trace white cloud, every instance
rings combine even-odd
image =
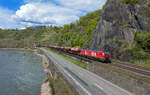
[[[14,13],[14,12],[5,8],[0,7],[0,28],[4,29],[13,28],[18,28],[22,27],[18,25],[17,24],[11,17]]]
[[[57,1],[62,5],[66,7],[72,8],[73,9],[77,9],[89,12],[102,8],[103,5],[105,4],[106,0],[55,0]]]
[[[71,9],[67,8],[54,5],[50,3],[28,3],[28,4],[21,6],[19,10],[18,11],[17,10],[15,15],[13,15],[13,18],[18,21],[20,21],[21,24],[26,24],[27,26],[30,25],[53,25],[51,24],[60,25],[67,24],[72,22],[78,19],[79,18],[78,15],[83,13],[78,10]]]
[[[12,11],[7,10],[9,9],[0,8],[0,27],[3,28],[4,28],[9,25],[7,25],[8,23],[8,21],[9,23],[11,19],[10,18],[10,17],[12,13]]]
[[[23,0],[27,3],[24,5],[20,6],[20,10],[19,8],[16,12],[13,12],[9,10],[6,9],[4,10],[0,8],[0,27],[7,28],[23,28],[28,26],[45,25],[56,25],[58,26],[70,23],[75,21],[79,19],[79,17],[84,15],[89,12],[99,9],[103,6],[106,0]]]

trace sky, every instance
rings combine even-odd
[[[102,8],[106,1],[107,0],[0,0],[0,28],[5,29],[23,29],[27,27],[34,26],[44,26],[42,25],[48,26],[52,25],[61,26],[65,24],[67,24],[72,23],[76,21],[81,17],[89,13]]]

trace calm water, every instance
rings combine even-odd
[[[29,51],[13,50],[0,50],[0,95],[40,95],[40,86],[42,83],[46,75],[45,74],[43,71],[42,66],[42,59],[38,56],[36,56],[33,52]]]

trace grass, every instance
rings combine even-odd
[[[130,64],[140,66],[147,68],[150,68],[150,60],[146,60],[142,61],[139,60],[134,62],[135,63],[129,62],[122,62],[118,60],[114,59],[111,60],[114,62],[116,62],[124,64]]]
[[[148,4],[148,7],[150,7],[150,1]]]
[[[66,84],[62,78],[58,76],[56,80],[55,81],[54,89],[55,91],[55,95],[63,95],[61,94],[66,95],[71,95],[72,93],[71,89],[67,86],[69,85],[66,85]]]
[[[145,63],[140,63],[142,64],[136,64],[139,66],[150,68],[150,62],[149,64]]]
[[[93,63],[91,63],[97,66],[103,67],[105,69],[109,70],[113,72],[115,72],[121,75],[130,77],[137,80],[145,82],[145,83],[149,83],[150,85],[150,80],[149,79],[140,77],[134,74],[123,70],[116,67],[111,66],[107,64]]]
[[[128,27],[132,27],[131,26],[130,24],[125,24],[121,26],[120,27],[121,30]]]
[[[86,69],[86,64],[84,64],[84,63],[71,58],[60,53],[54,51],[48,48],[44,48],[48,50],[48,51],[52,51],[51,52],[58,55],[71,62],[85,69]]]
[[[49,76],[49,84],[51,88],[52,94],[53,95],[62,95],[63,92],[63,95],[71,95],[72,93],[71,89],[69,87],[61,77],[59,75],[54,81],[54,78]]]
[[[55,82],[53,77],[49,76],[49,86],[51,87],[51,91],[52,95],[55,95],[55,88],[54,87],[55,83],[53,82]]]

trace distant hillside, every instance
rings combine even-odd
[[[0,47],[3,48],[14,48],[29,47],[33,47],[41,45],[45,45],[45,44],[47,45],[53,43],[54,39],[53,38],[53,34],[54,36],[56,32],[57,33],[60,29],[59,27],[54,27],[50,26],[52,27],[38,26],[40,27],[31,28],[33,27],[28,27],[27,29],[21,30],[4,30],[0,29]]]
[[[92,42],[91,40],[90,48],[95,49],[102,49],[111,51],[112,57],[112,58],[125,61],[134,61],[136,64],[136,60],[141,61],[145,60],[149,61],[146,63],[150,63],[150,16],[150,1],[148,0],[107,0],[107,4],[104,6],[104,10],[102,12],[100,16],[100,20],[99,21],[96,29],[93,33]]]
[[[51,26],[49,27],[44,26],[32,27],[28,27],[27,29],[21,30],[4,30],[0,29],[0,46],[1,48],[8,47],[12,48],[13,47],[17,48],[18,47],[31,47],[45,45],[58,45],[62,46],[83,47],[88,47],[89,43],[91,39],[91,35],[94,29],[95,29],[99,19],[99,15],[101,12],[101,10],[97,10],[97,11],[90,13],[82,17],[77,21],[74,23],[69,24],[65,25],[62,27]]]

